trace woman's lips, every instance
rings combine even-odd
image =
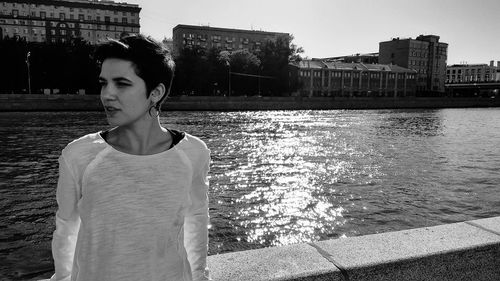
[[[109,112],[113,112],[121,110],[115,107],[109,106],[105,106],[105,110]]]
[[[104,106],[106,114],[110,117],[115,115],[119,110],[120,112],[120,109],[112,106]]]

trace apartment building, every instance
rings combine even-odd
[[[303,60],[299,62],[294,62],[289,64],[289,76],[292,81],[296,81],[300,86],[299,95],[308,97],[317,96],[327,96],[350,97],[362,96],[383,97],[393,97],[414,96],[416,91],[416,85],[417,71],[394,65],[371,64],[357,63],[332,62],[317,60]]]
[[[140,32],[140,19],[139,14],[141,9],[138,5],[102,0],[42,0],[38,1],[32,0],[5,0],[0,2],[0,40],[6,37],[16,37],[31,42],[67,42],[75,38],[81,38],[91,43],[95,43],[106,38],[113,38],[117,39],[128,34]]]
[[[280,37],[285,37],[288,41],[290,37],[288,33],[272,32],[251,30],[247,30],[224,28],[205,26],[184,25],[180,24],[173,28],[173,51],[174,55],[179,53],[183,48],[192,48],[196,46],[204,49],[217,48],[230,51],[245,49],[251,51],[256,51],[260,50],[261,46],[268,41],[275,41]]]
[[[489,65],[487,64],[456,64],[447,66],[446,73],[446,83],[471,83],[492,82],[496,82],[500,81],[500,61],[497,61],[496,67],[493,60],[491,60]]]
[[[447,53],[448,43],[439,42],[439,36],[433,35],[421,35],[414,39],[410,38],[404,39],[395,38],[390,41],[379,42],[379,63],[384,64],[393,64],[417,71],[417,92],[444,92],[445,89]]]

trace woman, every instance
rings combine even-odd
[[[209,150],[201,140],[186,133],[164,128],[159,123],[160,106],[169,93],[174,71],[174,63],[167,49],[157,42],[141,35],[134,35],[119,40],[109,40],[97,48],[96,57],[101,64],[99,80],[101,87],[101,100],[112,129],[87,135],[70,143],[62,152],[59,162],[59,179],[57,189],[57,200],[59,208],[56,214],[56,225],[52,245],[55,268],[55,273],[51,280],[134,280],[209,280],[206,267],[208,208],[207,192],[208,188]]]

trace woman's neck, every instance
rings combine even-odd
[[[155,154],[167,150],[170,146],[172,142],[172,136],[167,130],[160,125],[159,118],[152,118],[151,122],[146,122],[134,123],[129,125],[121,126],[111,129],[108,134],[107,142],[114,147],[124,152],[139,155],[146,155]]]

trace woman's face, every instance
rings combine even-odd
[[[117,126],[129,125],[141,119],[150,117],[149,112],[151,102],[146,93],[146,85],[143,79],[138,76],[135,72],[132,62],[127,60],[112,58],[107,58],[102,64],[99,80],[101,87],[100,97],[106,113],[107,119],[110,125]]]

